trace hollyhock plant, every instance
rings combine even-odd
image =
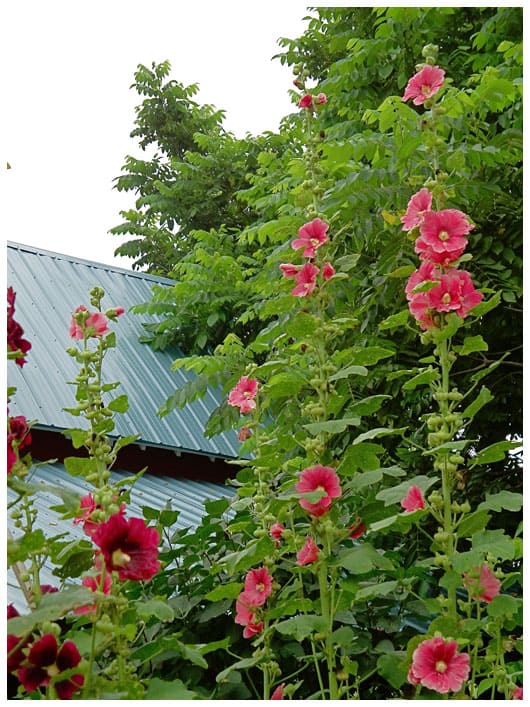
[[[410,512],[421,509],[425,508],[423,495],[421,490],[417,485],[412,485],[408,490],[406,496],[401,500],[400,504],[406,512]]]
[[[406,101],[412,98],[414,105],[420,105],[437,93],[442,86],[444,81],[445,71],[437,66],[426,65],[409,80],[401,101]]]
[[[319,272],[319,268],[314,265],[311,262],[307,262],[298,272],[295,277],[297,284],[290,293],[294,296],[304,297],[311,294],[315,288],[316,284],[316,276]]]
[[[415,251],[421,259],[427,259],[446,267],[460,257],[464,251],[468,242],[465,236],[475,227],[467,219],[467,215],[456,209],[445,209],[440,211],[428,211],[424,213],[423,221],[420,227],[420,236],[415,243]]]
[[[439,693],[444,694],[450,691],[458,692],[468,677],[470,668],[470,660],[469,655],[457,652],[457,642],[453,640],[446,640],[440,636],[422,641],[415,650],[412,657],[412,663],[408,675],[408,680],[413,684],[420,684]]]
[[[92,540],[102,551],[107,570],[112,571],[117,571],[120,580],[149,580],[157,573],[160,566],[158,558],[158,546],[160,539],[158,531],[154,528],[147,527],[143,519],[133,518],[126,520],[121,513],[116,513],[109,518],[109,520],[99,525],[92,535]]]
[[[432,194],[428,189],[424,187],[410,198],[407,207],[406,212],[401,219],[403,226],[402,230],[409,231],[416,227],[420,226],[423,222],[424,216],[426,212],[431,210],[432,200]]]
[[[472,599],[489,603],[500,593],[501,583],[487,564],[483,563],[480,567],[475,567],[468,573],[463,573],[463,583],[465,587]]]
[[[302,498],[299,502],[302,507],[312,515],[316,516],[320,516],[329,511],[333,499],[341,496],[341,490],[338,476],[333,468],[320,465],[316,465],[305,469],[301,472],[299,480],[295,486],[297,493],[306,493],[319,490],[323,491],[327,494],[314,503]]]
[[[310,564],[318,560],[319,554],[319,549],[311,536],[308,536],[303,546],[297,554],[297,559],[296,563],[298,566],[302,566]]]
[[[17,671],[17,676],[26,691],[31,692],[42,686],[46,687],[50,684],[51,678],[55,678],[54,687],[59,699],[72,699],[73,694],[83,686],[85,677],[81,674],[71,675],[63,680],[58,679],[62,673],[76,667],[81,662],[81,656],[74,642],[69,640],[65,641],[62,646],[58,647],[57,640],[53,634],[48,633],[38,640],[30,649],[24,666]]]
[[[7,290],[7,347],[8,351],[15,352],[20,351],[23,355],[15,359],[16,364],[22,368],[26,362],[25,357],[26,353],[31,349],[31,343],[22,337],[24,331],[20,324],[14,320],[16,294],[11,286]]]
[[[298,250],[304,248],[302,255],[306,258],[314,258],[316,254],[316,250],[329,240],[326,234],[329,229],[329,225],[317,217],[301,226],[298,232],[298,238],[292,241],[291,245],[294,250]]]
[[[246,376],[242,376],[234,388],[230,392],[228,398],[228,404],[235,407],[239,407],[241,413],[247,413],[256,408],[256,403],[254,399],[257,393],[258,387],[258,380],[249,378]]]
[[[483,295],[474,288],[470,275],[467,271],[455,270],[450,270],[449,272],[441,276],[439,283],[431,288],[427,294],[427,299],[431,308],[439,312],[446,312],[453,311],[463,318],[466,317],[469,311],[482,300]]]
[[[272,577],[265,566],[260,568],[251,570],[247,573],[244,584],[244,589],[245,595],[252,605],[256,607],[263,605],[272,592]]]

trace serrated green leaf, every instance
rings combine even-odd
[[[480,409],[488,403],[495,399],[494,397],[486,386],[482,386],[481,390],[477,396],[474,401],[467,406],[462,413],[462,416],[466,419],[472,419]]]
[[[392,562],[382,555],[378,553],[374,547],[368,543],[364,543],[353,548],[345,549],[340,552],[335,562],[339,566],[347,570],[353,574],[363,574],[371,571],[374,569],[381,569],[392,570],[393,566]]]
[[[410,317],[410,313],[408,309],[404,309],[398,313],[392,315],[380,322],[378,326],[380,330],[383,330],[395,328],[402,327],[406,325]]]
[[[375,428],[359,435],[353,440],[352,444],[355,445],[365,441],[371,439],[378,437],[386,436],[396,434],[401,434],[405,432],[407,428],[403,427],[401,428]]]
[[[398,583],[395,579],[390,581],[376,583],[358,590],[356,594],[356,600],[370,600],[376,597],[385,596],[396,590]]]
[[[374,365],[383,359],[394,355],[396,351],[379,346],[369,346],[357,351],[352,352],[350,358],[352,365],[369,366]]]
[[[97,462],[95,458],[66,457],[63,462],[67,472],[73,476],[85,476],[97,470]]]
[[[20,636],[35,629],[35,627],[47,621],[55,621],[65,616],[75,608],[88,605],[94,605],[97,601],[97,595],[84,587],[78,587],[74,588],[64,588],[59,592],[46,594],[42,597],[39,608],[28,614],[22,615],[8,620],[8,633]]]
[[[495,557],[504,560],[513,559],[515,552],[513,540],[509,537],[505,535],[503,530],[498,529],[496,530],[485,530],[475,533],[472,537],[472,548],[485,553],[489,553]]]

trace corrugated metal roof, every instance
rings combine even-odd
[[[132,488],[130,501],[127,505],[127,517],[143,517],[142,505],[159,510],[170,504],[171,510],[178,510],[180,514],[173,528],[194,528],[199,524],[205,512],[204,503],[233,496],[235,492],[230,487],[210,482],[150,475],[146,474],[138,479]],[[61,503],[61,499],[46,489],[34,496],[34,506],[38,512],[34,529],[41,529],[47,537],[68,533],[68,539],[87,539],[80,525],[74,525],[72,520],[61,520],[59,515],[50,508]],[[42,465],[33,469],[27,481],[61,487],[81,496],[93,490],[92,486],[82,478],[70,476],[61,463]],[[25,601],[12,571],[8,570],[7,603],[14,603],[19,610],[25,609]],[[54,566],[48,562],[41,571],[40,578],[41,583],[59,587],[60,580],[52,573]],[[111,473],[111,483],[132,475],[128,471],[116,470]],[[16,499],[16,493],[8,487],[7,494],[8,503]],[[17,537],[17,530],[11,527],[12,536]]]
[[[72,344],[68,331],[71,314],[82,303],[89,307],[89,291],[95,286],[101,286],[106,294],[102,304],[106,307],[124,306],[127,311],[132,305],[149,301],[153,284],[172,285],[171,280],[88,261],[19,244],[8,243],[7,282],[16,292],[16,319],[24,329],[25,337],[33,344],[23,368],[8,365],[8,384],[16,386],[17,392],[10,406],[11,414],[22,414],[47,429],[65,429],[78,426],[79,419],[63,411],[64,407],[75,407],[75,387],[66,383],[77,376],[77,364],[64,350]],[[138,343],[143,332],[142,322],[156,321],[155,317],[133,314],[128,311],[111,327],[116,333],[118,346],[105,354],[104,377],[106,382],[121,381],[115,394],[128,394],[130,408],[126,415],[117,415],[115,435],[120,436],[140,434],[139,443],[160,446],[225,458],[237,456],[239,444],[233,431],[208,439],[204,437],[203,430],[210,414],[221,401],[221,391],[208,390],[206,396],[181,410],[177,409],[161,419],[157,414],[159,407],[176,389],[195,377],[191,372],[170,370],[172,361],[182,354],[178,351],[154,351],[149,345]]]

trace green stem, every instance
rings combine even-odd
[[[320,565],[318,575],[321,605],[322,615],[326,620],[327,624],[325,644],[325,654],[328,672],[329,688],[329,699],[338,699],[339,695],[336,674],[335,656],[332,639],[334,614],[328,583],[327,563],[323,560]]]

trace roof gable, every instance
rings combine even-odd
[[[180,410],[176,409],[161,419],[157,414],[159,407],[176,389],[195,377],[193,373],[181,370],[171,371],[171,363],[181,353],[177,351],[157,351],[138,341],[143,332],[142,322],[157,320],[149,315],[138,316],[129,311],[131,306],[149,300],[153,283],[172,285],[170,280],[8,242],[7,269],[7,283],[16,293],[16,319],[24,329],[24,336],[32,345],[23,368],[8,366],[9,384],[17,387],[17,392],[10,404],[11,415],[24,414],[28,420],[37,420],[37,427],[58,431],[79,425],[79,419],[62,409],[74,405],[75,387],[67,384],[78,374],[77,364],[64,350],[73,344],[68,332],[71,314],[79,304],[89,305],[89,291],[95,286],[101,286],[106,294],[103,301],[104,307],[123,306],[127,311],[112,327],[117,337],[117,347],[105,353],[104,376],[106,382],[121,381],[117,394],[128,394],[130,408],[127,414],[116,416],[116,436],[141,435],[138,444],[164,447],[217,457],[236,457],[239,445],[234,431],[206,439],[203,430],[210,414],[221,401],[221,391],[208,390],[204,398]]]

